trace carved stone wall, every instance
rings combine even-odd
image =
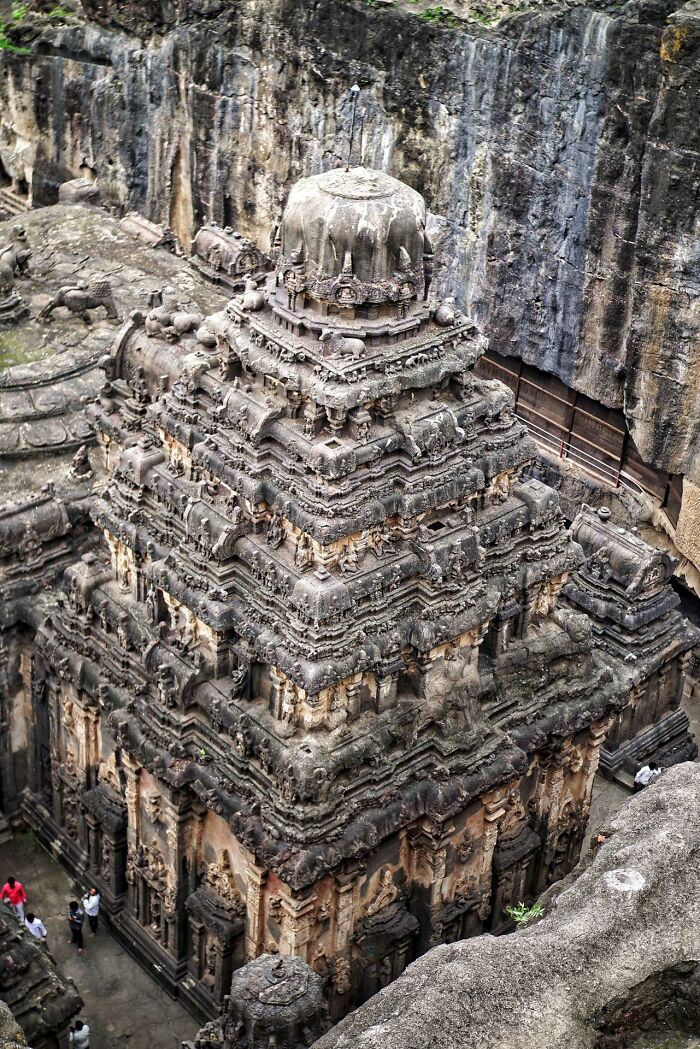
[[[700,634],[677,610],[681,601],[670,585],[674,562],[669,557],[645,543],[638,535],[623,531],[611,522],[609,509],[603,507],[596,514],[585,505],[572,524],[572,535],[582,546],[585,558],[564,590],[568,601],[591,615],[600,650],[612,656],[618,668],[615,672],[620,687],[628,691],[629,701],[614,719],[602,749],[601,772],[630,782],[639,767],[653,759],[664,767],[696,757],[698,749],[689,730],[689,719],[681,704],[691,683],[687,671],[692,649],[700,639]]]

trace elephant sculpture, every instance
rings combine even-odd
[[[92,323],[87,311],[103,306],[106,310],[108,318],[114,321],[119,319],[113,296],[110,282],[105,279],[92,279],[86,285],[82,283],[74,286],[61,288],[54,297],[39,313],[39,318],[48,319],[56,308],[65,307],[73,314],[79,317],[87,324]]]

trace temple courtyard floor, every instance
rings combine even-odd
[[[71,879],[30,833],[21,833],[0,847],[0,877],[3,881],[10,873],[20,879],[25,886],[29,900],[28,908],[42,919],[48,931],[48,947],[56,962],[59,974],[73,979],[84,1002],[79,1018],[90,1025],[90,1049],[180,1049],[181,1041],[193,1038],[200,1026],[181,1004],[171,998],[102,926],[94,939],[90,936],[86,920],[84,928],[85,949],[81,957],[68,942],[66,914],[69,901],[74,898]]]

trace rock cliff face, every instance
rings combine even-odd
[[[443,29],[410,8],[337,0],[240,0],[162,0],[158,3],[83,0],[85,17],[41,30],[32,56],[2,55],[0,158],[7,170],[18,166],[31,176],[36,200],[50,201],[60,179],[93,170],[107,199],[171,224],[186,241],[204,217],[233,225],[265,245],[292,180],[332,165],[346,156],[350,118],[349,84],[360,83],[364,130],[354,158],[403,176],[428,198],[438,253],[438,283],[461,287],[461,300],[484,326],[496,351],[521,356],[612,407],[625,407],[641,455],[656,466],[700,478],[699,312],[700,257],[696,234],[700,92],[700,20],[691,3],[681,8],[676,0],[642,0],[560,10],[533,7],[489,28],[470,22]]]

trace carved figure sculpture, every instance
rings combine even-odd
[[[14,271],[11,265],[0,258],[0,298],[7,298],[13,290],[14,286]]]
[[[385,870],[382,875],[378,889],[375,896],[372,901],[368,906],[366,912],[367,916],[373,916],[398,899],[399,892],[393,881],[393,877],[390,870]]]
[[[73,458],[70,472],[72,477],[81,480],[86,480],[92,477],[93,473],[88,454],[86,445],[81,445],[75,454]]]
[[[434,312],[433,317],[435,323],[441,327],[448,327],[453,325],[459,320],[461,315],[455,305],[455,298],[450,296],[437,306]]]
[[[119,317],[113,297],[110,280],[102,278],[93,278],[86,283],[82,282],[72,286],[61,288],[51,301],[44,306],[38,315],[42,319],[49,319],[55,310],[60,307],[65,307],[73,314],[77,316],[87,324],[91,323],[88,311],[101,307],[105,308],[108,318],[113,321],[118,321]]]
[[[146,316],[145,323],[146,333],[153,338],[161,337],[169,341],[175,341],[184,335],[197,329],[202,325],[204,319],[202,315],[198,313],[181,309],[179,305],[177,294],[173,288],[167,287],[159,294],[160,303],[155,305]]]
[[[328,344],[328,348],[332,356],[351,356],[355,359],[360,359],[364,356],[366,348],[363,340],[352,337],[347,337],[336,331],[326,328],[321,333],[319,337],[320,342]]]
[[[29,313],[29,307],[15,290],[15,281],[17,277],[27,272],[27,264],[32,251],[27,247],[23,247],[21,239],[19,242],[12,241],[0,249],[0,326],[7,326],[15,323]]]
[[[231,671],[231,683],[230,694],[232,698],[236,698],[242,694],[245,687],[247,676],[247,669],[243,665]]]
[[[239,301],[242,309],[253,312],[262,309],[265,303],[265,295],[258,287],[257,282],[251,278],[246,278],[245,283],[245,290],[243,295]]]
[[[14,226],[11,231],[9,240],[0,247],[0,268],[8,266],[14,276],[21,277],[29,275],[29,261],[32,254],[32,250],[27,239],[26,232],[22,227]]]

